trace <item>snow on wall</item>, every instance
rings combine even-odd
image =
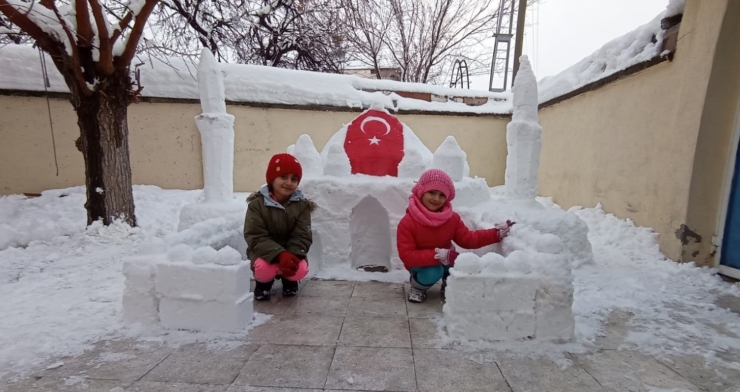
[[[408,83],[385,80],[364,79],[354,75],[328,74],[252,65],[220,63],[220,68],[224,78],[226,100],[234,101],[291,105],[319,105],[349,108],[368,108],[376,104],[390,110],[412,110],[459,113],[507,113],[510,106],[507,102],[508,94],[458,89],[419,83]],[[159,59],[141,55],[134,63],[142,62],[141,70],[142,96],[167,98],[198,99],[197,66],[181,58],[167,58]],[[44,91],[43,76],[41,70],[38,50],[26,45],[8,45],[0,49],[0,89]],[[457,102],[431,102],[403,97],[394,93],[386,95],[384,91],[420,92],[445,97],[478,97],[489,98],[489,102],[479,106],[471,106]],[[49,92],[68,92],[65,82],[54,66],[50,57],[46,55],[50,83]]]
[[[543,103],[568,93],[593,82],[597,81],[631,66],[651,59],[659,55],[662,34],[661,21],[664,17],[682,13],[685,5],[685,0],[671,0],[667,9],[648,23],[622,36],[612,40],[590,55],[558,74],[543,78],[538,82],[539,94],[539,102]],[[657,42],[653,42],[654,35],[658,38]]]
[[[414,110],[440,112],[506,114],[511,112],[510,94],[450,88],[426,84],[362,78],[352,75],[326,74],[241,64],[221,64],[225,85],[226,100],[291,105],[320,105],[355,108],[367,108],[375,104],[390,110]],[[670,0],[665,11],[646,24],[607,43],[600,49],[559,74],[541,79],[539,85],[541,103],[566,94],[588,84],[659,55],[661,32],[660,19],[684,13],[686,0]],[[142,56],[136,60],[145,63],[141,68],[142,95],[148,97],[179,98],[198,99],[198,88],[196,77],[197,67],[188,61],[177,58],[158,59]],[[44,91],[43,81],[37,49],[22,45],[8,45],[0,49],[0,89]],[[480,106],[471,106],[455,102],[430,102],[402,97],[392,91],[428,93],[443,97],[488,97],[490,102]],[[48,56],[50,92],[69,92],[63,80]],[[654,35],[659,38],[657,43],[651,42]],[[388,96],[382,92],[391,92]]]

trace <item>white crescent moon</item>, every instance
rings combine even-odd
[[[364,127],[367,122],[373,121],[377,121],[383,123],[386,127],[386,132],[383,136],[388,135],[391,129],[391,127],[388,122],[384,119],[379,117],[373,116],[367,116],[361,123],[360,128],[362,132],[366,134]]]

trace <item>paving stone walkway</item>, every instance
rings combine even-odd
[[[398,284],[311,280],[303,283],[298,297],[282,299],[277,284],[271,301],[255,303],[255,311],[274,315],[271,320],[251,331],[245,339],[247,343],[231,350],[210,348],[205,344],[190,344],[176,349],[165,346],[155,347],[135,341],[104,341],[80,357],[56,359],[64,362],[64,366],[39,372],[15,384],[0,384],[0,391],[14,392],[25,391],[61,392],[82,391],[111,391],[170,392],[291,392],[331,390],[336,391],[419,391],[566,392],[635,391],[653,392],[701,391],[740,392],[740,370],[718,369],[707,364],[702,356],[679,356],[660,360],[632,351],[615,349],[624,341],[628,328],[629,313],[614,312],[606,324],[607,335],[597,343],[601,350],[587,355],[570,355],[573,365],[564,369],[548,359],[501,356],[492,360],[476,361],[461,350],[435,348],[437,328],[431,318],[441,316],[442,302],[438,286],[432,289],[425,304],[410,304],[405,299],[406,286]],[[740,308],[740,299],[724,297],[725,305]]]

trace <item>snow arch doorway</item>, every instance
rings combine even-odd
[[[365,271],[386,272],[390,271],[392,250],[390,224],[388,212],[377,199],[372,196],[365,196],[352,210],[350,217],[350,229],[351,249],[350,258],[352,267],[356,269],[364,269]]]

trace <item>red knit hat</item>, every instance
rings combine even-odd
[[[270,160],[266,173],[266,181],[268,185],[271,185],[275,178],[287,174],[293,174],[297,176],[300,182],[302,175],[302,168],[298,160],[292,155],[285,153],[280,153],[274,155]]]
[[[417,183],[412,189],[412,193],[420,199],[424,193],[433,190],[441,191],[446,197],[448,202],[451,202],[455,197],[455,190],[454,183],[449,175],[443,171],[438,169],[430,169],[423,173]]]

